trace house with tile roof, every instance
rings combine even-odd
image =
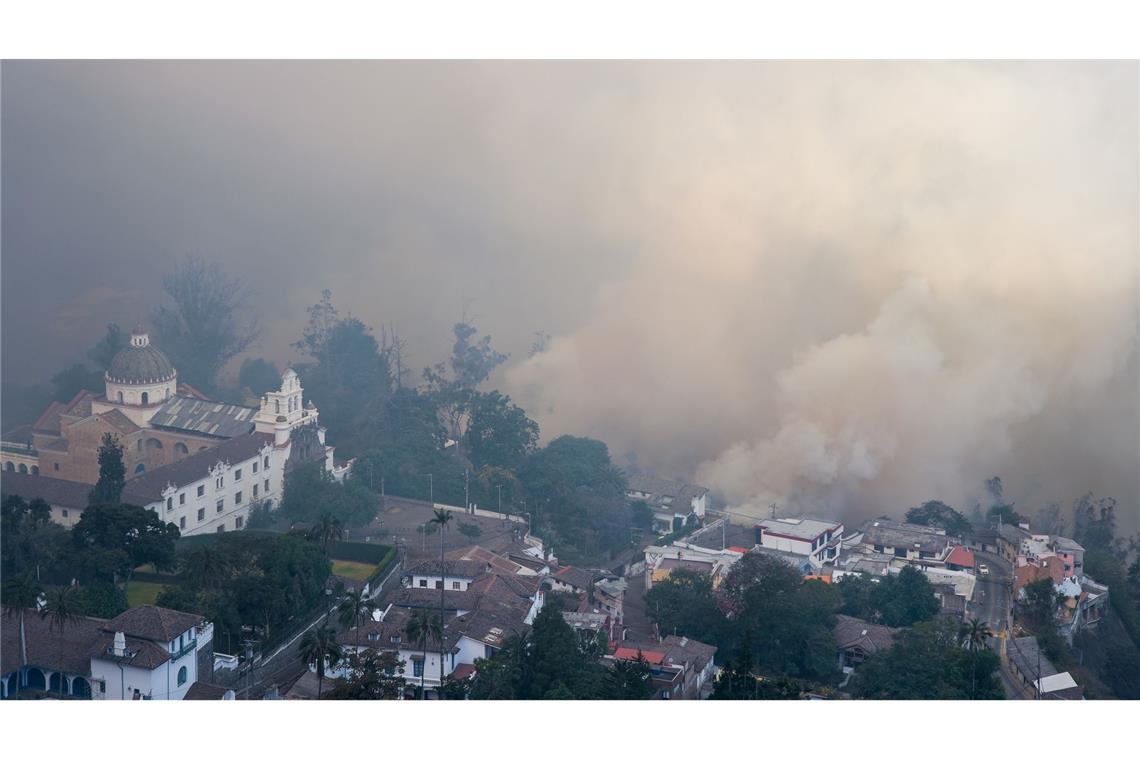
[[[658,534],[668,534],[684,524],[690,517],[703,520],[706,512],[708,488],[678,481],[670,480],[643,473],[634,473],[627,478],[627,498],[633,501],[644,503],[650,508],[653,519],[654,529]]]
[[[181,700],[199,679],[201,663],[208,663],[212,658],[213,625],[200,616],[153,606],[140,606],[129,609],[111,620],[89,617],[79,617],[73,625],[64,626],[62,653],[60,645],[61,632],[32,609],[24,616],[24,644],[22,648],[19,627],[5,624],[1,630],[0,668],[4,699],[57,697],[62,692],[63,698],[121,700]]]

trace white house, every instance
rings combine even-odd
[[[486,563],[467,560],[449,560],[442,563],[438,560],[425,560],[404,571],[403,582],[406,587],[415,588],[438,589],[442,587],[450,591],[466,591],[475,579],[487,571]]]
[[[12,663],[19,667],[3,676],[3,697],[9,698],[22,691],[54,696],[60,693],[63,678],[62,695],[69,698],[119,700],[180,700],[198,680],[199,651],[212,651],[213,626],[200,616],[153,606],[138,606],[130,609],[111,620],[84,617],[65,629],[65,647],[62,662],[58,650],[58,632],[31,610],[24,618],[28,655],[27,666],[18,666],[21,660],[18,627],[4,625],[3,638],[4,670]]]
[[[629,499],[646,503],[652,511],[655,532],[665,534],[670,533],[692,516],[702,520],[706,513],[708,489],[679,481],[674,481],[643,474],[635,474],[628,477],[626,495]]]
[[[841,554],[841,539],[844,529],[842,523],[811,517],[766,518],[757,525],[760,531],[759,546],[808,557],[812,567],[818,569],[826,563],[835,564]]]

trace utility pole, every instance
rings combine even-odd
[[[433,474],[429,473],[429,501],[434,508],[434,502],[433,479]]]
[[[498,505],[497,509],[501,517],[503,517],[502,504],[502,498],[501,500],[502,492],[502,484],[496,486],[498,493]]]
[[[469,484],[468,480],[469,472],[466,467],[464,470],[464,480],[465,502],[465,512],[472,513],[469,496]]]

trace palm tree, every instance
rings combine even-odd
[[[987,640],[994,635],[986,622],[978,619],[973,619],[962,629],[961,636],[964,645],[969,651],[974,652],[978,651],[985,647]]]
[[[973,619],[963,627],[960,633],[960,638],[965,648],[973,655],[985,647],[988,639],[994,635],[986,622],[978,619]],[[971,698],[976,697],[976,657],[971,656]]]
[[[446,583],[445,546],[445,534],[448,524],[452,518],[452,514],[444,509],[438,509],[434,511],[434,516],[429,522],[438,526],[441,538],[440,563],[441,580],[440,585],[440,617],[441,625],[444,618],[444,592]],[[439,640],[440,646],[440,684],[442,688],[444,676],[444,665],[443,636],[441,635]]]
[[[20,642],[21,668],[27,667],[27,651],[25,621],[25,614],[28,609],[34,609],[43,590],[34,580],[30,574],[20,576],[13,576],[5,581],[2,588],[2,603],[5,617],[16,617],[18,621]]]
[[[355,647],[359,650],[360,625],[372,618],[372,614],[377,606],[374,600],[366,596],[362,590],[357,589],[347,593],[338,606],[339,620],[340,624],[346,628],[354,626],[356,630],[355,639]]]
[[[441,641],[443,637],[442,626],[440,622],[441,618],[432,616],[426,609],[416,609],[412,613],[408,622],[405,627],[405,632],[411,641],[419,645],[423,649],[424,664],[421,668],[420,698],[425,700],[424,682],[426,667],[426,655],[429,642]]]
[[[336,639],[336,633],[330,626],[323,625],[318,628],[307,631],[300,641],[300,653],[305,662],[309,665],[315,665],[318,678],[318,699],[321,698],[322,689],[326,666],[335,666],[340,660],[342,656],[342,650]]]
[[[69,626],[75,626],[80,616],[80,601],[73,586],[64,586],[48,592],[46,605],[41,612],[41,617],[49,620],[49,629],[57,629],[59,634],[59,659],[58,663],[60,683],[60,697],[64,696],[63,647],[65,629]]]
[[[309,530],[309,537],[317,541],[326,553],[331,542],[342,540],[345,535],[345,531],[340,521],[330,512],[325,512],[314,526]]]

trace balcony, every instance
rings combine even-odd
[[[180,649],[179,651],[171,655],[171,662],[177,661],[184,656],[196,650],[197,646],[197,639],[191,641]]]

